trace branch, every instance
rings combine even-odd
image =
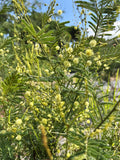
[[[108,114],[100,123],[94,130],[95,133],[96,129],[98,129],[108,118],[108,116],[109,118],[111,114],[115,111],[117,106],[118,106],[120,102],[120,98],[113,108]]]

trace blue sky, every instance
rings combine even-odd
[[[74,26],[78,25],[79,21],[80,21],[78,12],[77,12],[75,4],[72,2],[75,0],[56,0],[56,4],[57,3],[60,5],[56,6],[55,10],[56,14],[57,12],[60,8],[63,12],[64,10],[64,13],[62,15],[63,18],[59,20],[62,21],[70,21],[69,25],[74,25]],[[40,2],[45,4],[45,3],[49,5],[52,0],[37,0]],[[45,7],[43,7],[42,10],[43,12],[45,9]],[[32,0],[28,2],[32,2],[35,0]]]
[[[77,12],[75,4],[74,5],[73,0],[57,0],[57,3],[60,5],[56,8],[57,9],[55,10],[60,9],[64,11],[63,16],[62,22],[63,21],[67,21],[65,20],[71,21],[70,24],[71,25],[78,25],[79,21],[80,21],[78,12]]]

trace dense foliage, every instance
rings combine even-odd
[[[16,14],[10,23],[14,26],[10,32],[11,34],[0,28],[0,114],[0,159],[3,160],[32,160],[88,160],[120,160],[120,110],[119,108],[120,96],[115,94],[120,91],[116,88],[119,75],[119,68],[116,72],[116,83],[114,89],[110,88],[110,76],[107,77],[108,83],[106,90],[104,87],[104,82],[105,74],[109,75],[109,72],[113,69],[114,63],[120,63],[120,48],[119,39],[114,39],[117,43],[116,47],[112,45],[112,40],[108,41],[97,35],[102,32],[104,27],[107,28],[103,22],[96,20],[97,26],[94,37],[86,37],[87,30],[82,30],[77,27],[65,27],[66,22],[52,21],[51,17],[56,14],[54,12],[56,4],[55,0],[51,2],[46,13],[37,14],[34,10],[34,14],[29,15],[25,6],[22,0],[14,0],[10,3],[15,9]],[[97,14],[108,13],[110,9],[101,11],[101,7],[95,9],[85,2],[78,1],[75,3],[80,3],[81,10],[81,14],[85,16],[86,12],[83,8],[85,8],[93,11],[92,16],[97,19]],[[116,5],[119,1],[110,1],[111,4],[101,0],[98,5],[104,4],[113,9],[110,15],[117,19],[118,13]],[[35,22],[34,16],[39,17],[39,15],[43,16],[44,21],[41,20],[41,25]],[[116,19],[108,17],[110,24],[110,29],[112,29],[113,23]],[[63,11],[59,10],[56,15],[61,15]],[[97,1],[91,0],[92,5]],[[2,18],[3,24],[6,19]],[[76,31],[73,37],[73,30]]]

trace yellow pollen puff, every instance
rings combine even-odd
[[[74,26],[74,29],[77,30],[77,26]]]
[[[104,67],[107,67],[107,64],[104,64]]]
[[[91,40],[89,44],[90,46],[91,47],[95,47],[97,43],[96,40]]]
[[[70,128],[69,131],[74,131],[74,129],[72,128]]]
[[[49,71],[50,70],[46,69],[44,70],[46,74],[49,74]]]
[[[34,102],[31,102],[29,104],[32,108],[34,104]]]
[[[68,61],[64,61],[64,65],[66,68],[71,67],[71,63]]]
[[[2,130],[1,129],[0,134],[5,134],[6,132],[6,130]]]
[[[56,102],[60,102],[61,100],[61,96],[62,95],[58,94],[55,96]]]
[[[62,10],[58,10],[57,12],[59,16],[60,15],[63,13]]]
[[[60,107],[62,107],[65,103],[63,100],[60,104]]]
[[[43,124],[47,124],[47,119],[43,118],[42,121]]]
[[[43,105],[46,106],[49,104],[46,102],[42,102]]]
[[[53,116],[50,114],[48,114],[48,117],[51,118]]]
[[[56,50],[60,50],[60,46],[56,46]]]
[[[77,101],[75,101],[74,104],[75,107],[78,107],[79,106],[79,102]]]
[[[66,50],[69,54],[73,52],[73,48],[72,47],[68,47]]]
[[[90,120],[87,120],[87,124],[90,124]]]
[[[22,139],[21,135],[17,135],[16,140],[20,141]]]
[[[67,158],[71,157],[70,156],[70,153],[67,153]]]
[[[89,102],[86,101],[85,104],[86,108],[87,107],[89,106]]]
[[[49,23],[53,20],[50,18],[46,21]]]
[[[93,56],[94,54],[92,49],[87,49],[86,51],[86,55],[89,56]]]
[[[102,65],[101,61],[98,61],[96,62],[98,66],[101,66]]]
[[[3,33],[0,33],[0,36],[3,36]]]
[[[22,120],[21,119],[17,119],[15,123],[18,125],[21,125],[22,124]]]
[[[91,66],[92,64],[92,63],[89,59],[87,62],[87,66]]]
[[[89,109],[85,109],[85,112],[89,112]]]
[[[78,64],[79,62],[79,58],[74,58],[73,61],[73,63]]]
[[[73,83],[77,83],[78,82],[78,78],[74,77],[73,79]]]
[[[25,94],[25,96],[30,96],[31,95],[30,91],[26,91]]]
[[[34,110],[38,112],[40,110],[38,108],[34,108],[36,109]]]
[[[62,59],[63,57],[62,53],[61,55],[60,53],[58,57]]]
[[[60,153],[60,149],[58,149],[57,151],[58,155]]]

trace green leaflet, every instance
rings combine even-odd
[[[4,40],[2,44],[0,44],[0,49],[1,49],[8,45],[12,43],[12,40],[16,39],[13,37],[5,40]]]
[[[108,35],[108,34],[104,32],[112,30],[115,28],[114,23],[116,20],[118,16],[119,15],[115,12],[117,8],[117,4],[118,6],[120,2],[119,0],[117,2],[113,2],[109,0],[102,0],[98,1],[94,0],[89,0],[91,1],[86,2],[88,1],[75,1],[75,3],[76,3],[78,7],[84,8],[90,11],[91,12],[90,16],[92,20],[92,21],[87,22],[89,23],[89,27],[92,29],[95,34],[94,36],[95,38],[100,36],[107,35]]]

